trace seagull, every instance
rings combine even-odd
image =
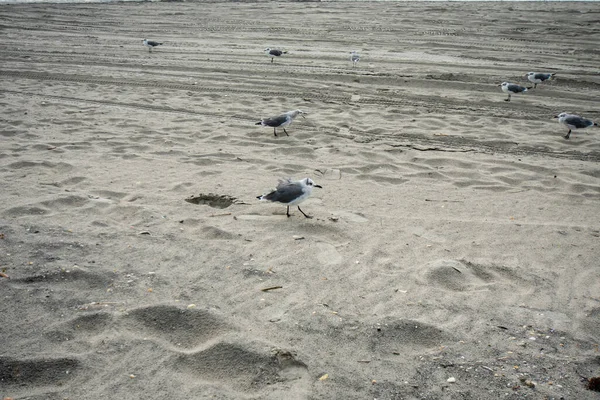
[[[577,115],[565,113],[564,112],[556,116],[553,118],[558,118],[559,123],[565,124],[569,130],[566,136],[564,136],[565,139],[569,139],[573,129],[582,129],[587,128],[591,126],[598,126],[598,124],[590,120],[584,118]]]
[[[525,75],[530,82],[534,83],[534,88],[536,88],[538,83],[541,83],[551,79],[557,74],[553,73],[543,73],[529,72]]]
[[[353,63],[353,68],[356,66],[360,59],[360,58],[359,54],[355,51],[350,52],[351,56],[350,58]]]
[[[267,55],[271,57],[271,63],[273,63],[274,57],[279,57],[283,55],[283,54],[287,54],[287,51],[283,51],[274,49],[266,48],[265,51]]]
[[[143,44],[149,48],[149,52],[151,52],[154,47],[164,44],[158,42],[145,39],[142,40]]]
[[[304,119],[304,114],[308,114],[306,112],[299,110],[293,110],[277,116],[265,119],[263,119],[255,124],[256,125],[268,126],[274,128],[274,136],[278,136],[276,132],[276,128],[281,127],[287,136],[289,136],[284,127],[290,125],[297,116],[301,114]]]
[[[287,205],[287,209],[286,216],[290,217],[289,209],[290,205],[298,205],[298,210],[307,218],[314,218],[306,214],[300,209],[299,204],[305,200],[311,195],[313,187],[322,188],[322,186],[315,184],[313,180],[307,178],[297,181],[293,181],[289,178],[284,179],[280,179],[276,189],[268,194],[259,196],[257,198],[262,201],[269,201],[282,203]]]
[[[528,89],[525,87],[519,85],[506,82],[504,82],[499,86],[501,87],[503,92],[508,93],[508,98],[504,100],[509,102],[511,98],[511,94],[515,94],[523,92],[526,92]]]

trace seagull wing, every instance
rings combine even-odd
[[[296,199],[304,194],[304,189],[302,185],[298,183],[286,182],[280,181],[280,183],[275,191],[272,192],[263,197],[264,199],[275,202],[285,203],[289,203]]]
[[[564,123],[572,126],[579,129],[588,127],[593,125],[593,121],[577,116],[570,116],[566,118],[565,117]]]
[[[292,184],[293,181],[289,177],[287,178],[282,178],[278,180],[278,182],[277,189],[279,189],[281,187],[288,186],[286,185]]]
[[[509,84],[508,86],[508,90],[511,92],[515,93],[519,93],[527,90],[528,89],[519,85],[513,84]]]
[[[265,126],[274,127],[278,127],[282,125],[284,123],[288,121],[289,115],[285,114],[283,114],[276,117],[269,118],[262,121],[262,124]]]
[[[550,79],[552,75],[550,74],[542,73],[538,73],[534,75],[534,78],[543,81]]]

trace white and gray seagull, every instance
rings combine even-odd
[[[557,118],[559,122],[567,126],[569,130],[566,136],[564,136],[565,139],[569,139],[573,129],[584,129],[593,126],[598,126],[598,124],[588,119],[586,119],[577,115],[565,113],[564,112],[556,116],[553,118]]]
[[[351,54],[350,58],[353,63],[353,68],[356,67],[356,66],[360,59],[360,55],[355,51],[353,51],[349,54]]]
[[[550,80],[557,74],[555,73],[543,73],[529,72],[525,75],[530,82],[534,83],[534,88],[536,88],[538,83],[542,83],[546,81]]]
[[[508,94],[508,98],[504,100],[509,102],[511,98],[511,94],[516,94],[520,93],[525,92],[529,89],[528,88],[515,84],[513,84],[508,82],[504,82],[503,83],[499,85],[497,85],[501,87],[502,91]]]
[[[143,44],[143,45],[147,46],[149,50],[149,52],[151,52],[153,48],[163,44],[163,43],[145,39],[142,40]]]
[[[320,185],[316,185],[312,179],[307,178],[297,181],[293,181],[289,178],[284,179],[280,179],[276,189],[268,194],[259,196],[257,198],[262,201],[280,202],[287,205],[287,209],[286,216],[290,217],[289,209],[290,205],[297,205],[300,212],[307,218],[312,218],[312,216],[307,215],[300,209],[299,204],[308,198],[311,195],[313,187],[322,188]]]
[[[275,49],[267,48],[266,47],[265,51],[267,55],[271,57],[271,63],[273,63],[274,58],[282,56],[283,54],[287,54],[287,51],[283,51]]]
[[[289,136],[284,127],[290,125],[297,116],[301,114],[304,119],[304,114],[308,114],[301,110],[292,110],[277,116],[269,118],[263,119],[254,125],[259,125],[266,126],[274,128],[274,136],[278,136],[276,132],[276,128],[282,128],[286,135]]]

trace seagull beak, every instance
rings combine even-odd
[[[322,186],[320,185],[312,185],[317,188],[322,188]]]

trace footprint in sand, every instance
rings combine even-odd
[[[317,245],[318,251],[317,255],[317,259],[324,265],[336,265],[341,263],[343,259],[342,255],[338,252],[335,246],[329,243],[319,242]]]
[[[451,334],[433,325],[409,319],[403,320],[385,320],[378,324],[376,329],[370,330],[371,333],[368,339],[369,347],[372,351],[379,352],[383,354],[389,354],[397,352],[401,349],[403,353],[414,351],[420,352],[425,348],[439,347],[444,342],[455,340]]]
[[[76,371],[79,378],[86,372],[84,368],[96,352],[103,354],[102,359],[94,359],[94,369],[102,369],[111,364],[117,364],[129,371],[160,369],[153,374],[136,376],[136,383],[145,384],[144,379],[150,380],[167,376],[172,380],[190,380],[207,389],[222,386],[231,392],[232,398],[246,397],[248,393],[263,398],[282,398],[292,388],[297,398],[305,398],[312,381],[306,364],[301,361],[291,352],[280,349],[274,344],[250,339],[238,328],[213,311],[199,308],[184,308],[172,305],[155,305],[137,308],[122,314],[115,311],[91,311],[87,314],[83,308],[81,313],[72,319],[58,323],[45,330],[43,337],[64,348],[66,352],[78,354],[67,358],[55,359],[36,358],[32,359],[21,359],[0,357],[0,381],[15,389],[20,385],[26,384],[40,386],[61,384],[68,387],[68,381]]]
[[[346,211],[342,210],[334,211],[334,215],[338,216],[347,221],[357,223],[365,223],[369,221],[367,218],[359,214]]]
[[[180,354],[174,359],[174,367],[176,371],[187,374],[192,377],[223,384],[243,392],[248,391],[257,392],[266,387],[271,391],[276,387],[275,385],[283,381],[295,384],[301,383],[305,386],[309,384],[309,378],[306,365],[296,359],[290,352],[278,350],[274,351],[268,345],[254,342],[237,343],[233,341],[221,341],[200,351]],[[282,387],[282,394],[289,389]]]
[[[179,348],[191,349],[230,331],[232,327],[217,316],[208,311],[199,309],[183,309],[168,305],[153,306],[138,308],[128,313],[121,322],[125,328],[135,334],[151,338],[167,346],[175,346]]]
[[[423,268],[421,272],[424,279],[428,285],[440,287],[447,290],[460,292],[467,291],[486,290],[490,285],[494,285],[503,280],[494,267],[490,266],[486,267],[479,265],[456,260],[447,260],[441,259],[428,264]]]
[[[306,365],[289,352],[282,350],[273,350],[273,344],[254,341],[250,341],[242,335],[238,334],[239,330],[211,311],[198,309],[182,309],[174,306],[162,305],[139,308],[131,312],[123,319],[123,323],[132,334],[141,335],[173,351],[167,363],[177,373],[214,385],[224,385],[242,392],[251,391],[255,393],[268,386],[271,391],[276,384],[288,383],[304,386],[310,384]],[[284,391],[286,385],[281,385]]]
[[[75,357],[51,358],[44,357],[40,357],[20,359],[2,356],[0,356],[0,381],[6,389],[17,386],[60,386],[74,378],[81,369],[81,362]]]

